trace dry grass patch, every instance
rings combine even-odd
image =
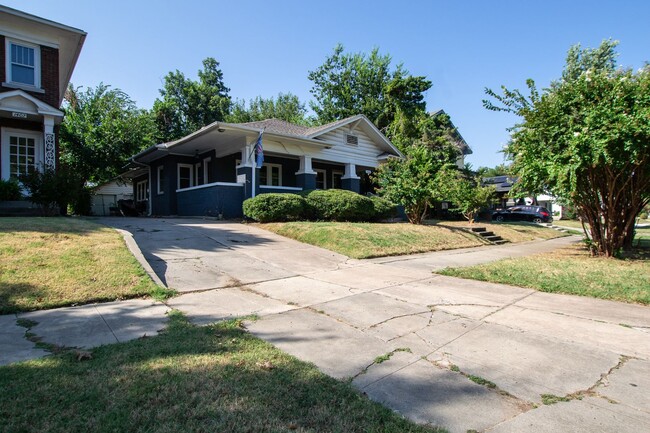
[[[531,288],[546,292],[563,293],[650,305],[650,255],[647,251],[625,259],[591,257],[583,245],[573,245],[554,252],[519,258],[499,261],[477,266],[462,268],[449,268],[438,272],[444,275],[513,285]]]
[[[314,222],[290,222],[286,223],[276,223],[258,224],[259,227],[299,241],[331,250],[357,259],[419,253],[433,251],[463,248],[485,245],[485,242],[475,236],[453,226],[431,225],[415,225],[403,223],[382,224],[376,223]]]
[[[71,352],[0,368],[0,432],[246,432],[382,432],[443,433],[443,430],[417,425],[364,396],[348,383],[328,377],[313,366],[284,353],[246,332],[236,320],[203,327],[191,326],[180,314],[173,312],[167,330],[158,336],[119,344],[108,345],[92,350],[91,358],[78,362]]]
[[[489,231],[491,231],[500,236],[505,240],[513,243],[540,240],[544,240],[567,236],[567,234],[550,228],[527,223],[507,222],[509,223],[494,223],[476,222],[473,226],[480,227],[484,227]],[[440,221],[430,220],[426,223],[445,227],[462,228],[467,228],[471,227],[466,221]]]
[[[84,219],[72,218],[0,218],[0,314],[58,307],[84,303],[122,299],[146,295],[164,296],[167,292],[153,282],[128,250],[121,235],[111,229]]]

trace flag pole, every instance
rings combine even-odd
[[[251,175],[252,187],[251,198],[254,198],[256,195],[256,179],[257,161],[257,157],[252,166],[252,177]],[[265,128],[263,128],[260,133],[257,139],[254,143],[253,149],[249,155],[249,161],[255,152],[256,153],[257,148],[259,143],[261,150],[261,144],[262,136],[264,132]]]

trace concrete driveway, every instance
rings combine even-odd
[[[526,244],[472,249],[362,261],[292,241],[251,226],[189,219],[111,219],[101,222],[130,232],[158,276],[169,286],[186,293],[169,301],[169,306],[184,311],[195,323],[202,324],[234,316],[256,314],[260,319],[248,322],[249,331],[299,358],[312,362],[332,377],[348,378],[363,392],[417,422],[443,426],[454,432],[480,431],[493,432],[650,432],[650,308],[646,307],[572,296],[548,294],[506,285],[490,284],[434,275],[430,271],[449,265],[470,264],[555,249],[575,240],[570,238]]]

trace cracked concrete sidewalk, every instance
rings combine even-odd
[[[540,293],[527,289],[433,275],[430,270],[451,265],[470,264],[554,249],[573,241],[569,238],[543,242],[360,261],[286,239],[251,226],[186,219],[111,219],[104,222],[130,232],[154,270],[167,285],[187,293],[168,301],[168,307],[183,310],[193,322],[203,324],[234,316],[259,315],[259,320],[247,324],[250,331],[296,357],[310,362],[334,377],[348,379],[363,392],[417,422],[443,426],[454,432],[478,431],[495,432],[545,431],[624,432],[650,431],[650,308],[573,296]],[[158,304],[157,318],[164,318],[165,305]],[[122,334],[112,331],[114,342]],[[154,319],[149,329],[159,328]]]

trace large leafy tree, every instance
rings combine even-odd
[[[161,97],[154,102],[153,111],[158,129],[158,138],[162,141],[172,141],[194,132],[202,127],[219,120],[224,120],[231,108],[230,89],[225,86],[222,72],[219,67],[219,63],[214,58],[208,57],[203,62],[203,67],[198,73],[198,80],[191,80],[178,70],[168,73],[164,78],[163,88],[159,90]]]
[[[226,118],[227,122],[238,123],[242,123],[263,120],[273,118],[284,120],[291,123],[304,125],[309,124],[306,115],[307,111],[305,104],[301,102],[297,96],[291,93],[280,93],[276,98],[272,97],[267,99],[259,96],[249,101],[248,106],[245,101],[241,100],[235,101],[232,106],[231,112]]]
[[[454,155],[454,151],[448,143],[436,148],[420,143],[408,147],[404,150],[405,158],[401,159],[394,158],[379,166],[373,175],[373,179],[377,186],[377,193],[389,200],[404,206],[406,215],[410,223],[421,224],[427,214],[432,203],[438,196],[438,186],[437,174],[441,169],[450,163],[450,155]]]
[[[495,187],[491,185],[489,186],[482,186],[480,182],[480,178],[473,178],[467,175],[454,166],[445,166],[436,174],[437,198],[441,200],[450,201],[453,206],[452,210],[458,211],[472,224],[480,210],[490,205],[495,200]]]
[[[345,53],[343,46],[339,44],[322,65],[309,73],[308,77],[313,83],[311,91],[316,101],[310,104],[320,123],[326,123],[363,113],[381,130],[390,135],[397,133],[408,134],[414,130],[412,122],[418,115],[425,112],[424,94],[431,86],[431,82],[422,76],[411,76],[401,63],[391,68],[391,56],[381,55],[376,47],[368,55],[361,53]]]
[[[121,173],[130,156],[154,143],[155,125],[150,113],[137,107],[132,99],[125,93],[118,89],[114,89],[107,85],[100,84],[95,88],[79,89],[71,84],[66,92],[64,102],[65,117],[60,130],[61,162],[83,183],[100,183],[110,180]]]
[[[576,46],[570,49],[562,77],[540,93],[532,80],[528,80],[529,96],[503,87],[501,96],[490,90],[485,90],[493,100],[483,101],[488,109],[513,112],[523,120],[512,129],[512,139],[507,148],[507,153],[513,161],[513,171],[520,179],[515,191],[524,192],[548,192],[575,205],[582,219],[589,224],[589,232],[593,253],[609,257],[632,246],[635,218],[650,201],[650,65],[636,71],[616,67],[615,41],[604,41],[597,49],[586,49]]]

